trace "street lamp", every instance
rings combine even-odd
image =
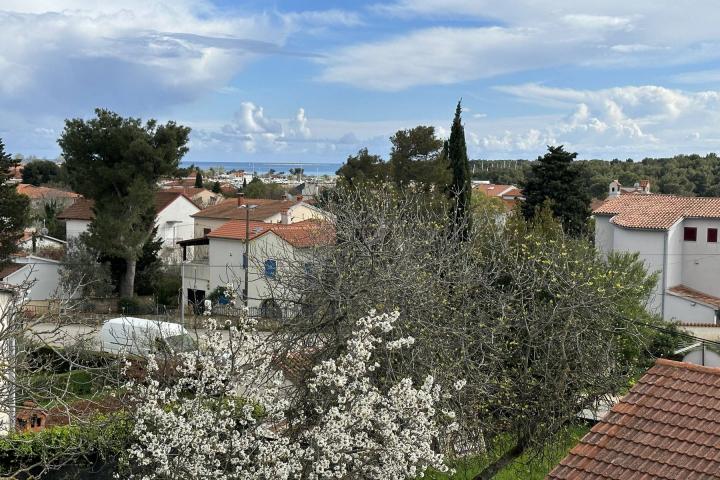
[[[249,218],[250,210],[255,208],[259,205],[249,205],[244,203],[237,206],[240,208],[244,208],[246,213],[245,245],[244,268],[245,269],[243,293],[244,302],[244,306],[248,308],[248,294],[249,272]]]

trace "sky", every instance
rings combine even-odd
[[[97,106],[128,116],[174,121],[192,127],[189,162],[341,162],[363,147],[387,159],[393,132],[418,125],[434,125],[440,137],[447,137],[457,101],[461,98],[469,156],[474,159],[537,158],[550,145],[563,144],[582,158],[620,159],[720,151],[720,9],[714,0],[502,0],[401,0],[382,2],[307,0],[115,0],[108,2],[85,0],[0,0],[0,136],[9,152],[53,158],[61,154],[57,142],[66,118],[90,118]]]

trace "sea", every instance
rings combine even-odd
[[[304,162],[300,163],[248,162],[229,162],[225,161],[211,162],[193,162],[182,160],[180,166],[187,167],[193,164],[201,169],[218,168],[222,167],[225,171],[236,170],[241,170],[258,174],[263,174],[267,173],[272,169],[277,173],[283,173],[287,174],[291,168],[303,168],[305,175],[313,176],[334,175],[338,169],[343,165],[339,163],[308,163]]]

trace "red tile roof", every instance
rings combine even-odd
[[[39,186],[35,186],[31,184],[18,184],[16,189],[19,194],[26,195],[32,199],[53,198],[77,198],[81,196],[76,193],[48,187]]]
[[[191,187],[186,186],[182,187],[177,187],[173,186],[168,188],[162,188],[162,191],[168,192],[183,193],[191,198],[201,193],[205,192],[209,192],[207,189],[193,186]]]
[[[715,308],[720,308],[720,298],[704,293],[682,285],[678,285],[668,289],[668,292],[687,299],[689,300],[708,305]]]
[[[546,478],[551,480],[570,479],[603,479],[626,480],[675,479],[692,480],[720,478],[720,369],[667,360],[659,359],[620,402],[582,439]]]
[[[60,213],[56,218],[67,220],[92,220],[94,217],[93,205],[94,207],[94,200],[82,198],[78,198],[75,202]],[[181,192],[159,191],[155,193],[154,203],[156,213],[160,213],[163,210],[179,197],[184,197],[199,209],[200,207],[195,204],[191,198]]]
[[[473,189],[479,191],[488,196],[500,196],[503,192],[512,190],[518,188],[512,185],[496,184],[478,184],[474,186],[473,185]]]
[[[287,210],[301,202],[294,200],[280,200],[258,199],[247,198],[240,201],[246,204],[253,205],[257,205],[257,207],[250,210],[249,219],[257,221],[263,221],[272,216]],[[246,210],[238,206],[239,199],[228,199],[216,205],[204,209],[192,215],[194,217],[222,219],[228,219],[245,220],[246,216]]]
[[[247,225],[249,232],[249,239],[253,240],[271,231],[295,247],[302,248],[319,245],[326,245],[334,242],[334,234],[329,226],[316,220],[306,220],[291,224],[268,223],[251,220]],[[241,220],[231,220],[211,232],[206,237],[240,240],[246,240],[246,222]]]
[[[0,267],[0,280],[4,280],[5,278],[23,268],[25,264],[11,263],[4,266],[5,267]]]
[[[622,227],[629,228],[666,230],[683,218],[709,218],[720,219],[720,198],[708,197],[685,197],[670,195],[643,194],[645,195],[623,195],[608,199],[592,212],[596,215],[613,215],[611,222]]]
[[[94,213],[92,209],[95,201],[83,198],[78,198],[75,202],[57,215],[57,219],[68,220],[92,220],[94,217]]]

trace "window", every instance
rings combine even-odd
[[[697,239],[697,228],[693,227],[685,227],[684,230],[684,240],[687,241],[696,241]]]
[[[708,228],[707,231],[707,242],[712,243],[717,243],[718,239],[718,229],[716,228]]]
[[[277,268],[277,264],[275,259],[269,259],[264,262],[265,272],[265,276],[269,278],[275,278]]]

